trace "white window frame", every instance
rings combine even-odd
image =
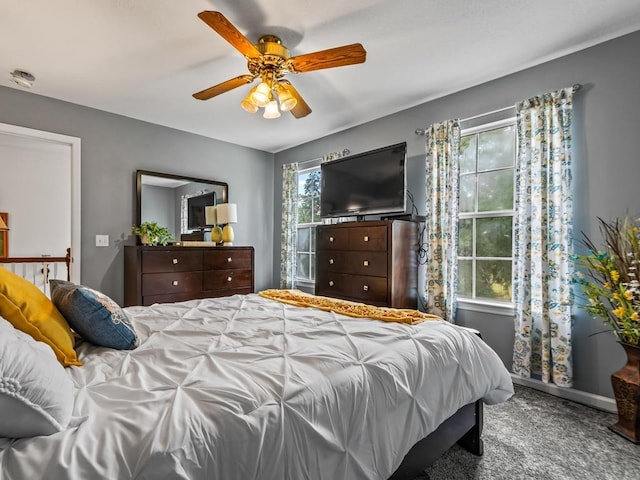
[[[298,178],[304,174],[315,170],[320,171],[320,167],[321,159],[316,159],[303,163],[304,166],[298,170]],[[300,253],[308,253],[310,262],[309,267],[311,273],[311,263],[315,264],[317,244],[317,238],[315,243],[311,242],[310,238],[310,247],[309,251],[300,252],[298,249],[296,244],[296,256]],[[297,276],[297,267],[296,272],[295,282],[297,286],[309,288],[315,288],[315,275],[314,279],[306,278],[301,278]],[[302,229],[315,229],[316,226],[322,224],[322,218],[316,222],[298,223],[296,226],[299,238],[299,231]],[[298,200],[295,205],[299,205],[300,192],[298,192]]]
[[[504,301],[481,298],[477,298],[458,296],[457,301],[458,307],[465,310],[475,311],[500,315],[506,315],[511,316],[515,314],[513,298],[511,301]],[[491,122],[461,130],[461,137],[462,137],[500,128],[511,125],[517,128],[516,117],[511,116],[502,120]],[[515,178],[516,158],[514,158],[514,163],[513,167],[514,173],[514,206],[512,210],[506,210],[482,212],[464,213],[459,213],[458,220],[505,216],[515,217]],[[475,292],[475,270],[476,262],[473,262],[472,279]],[[472,258],[476,260],[476,243],[474,240]],[[518,147],[517,140],[517,131],[516,136],[515,155],[517,156]],[[512,244],[512,267],[514,263],[513,251],[515,251]],[[475,195],[476,195],[475,201],[477,206],[477,199],[478,191],[476,187]],[[503,170],[507,168],[502,167],[494,170]],[[512,275],[512,292],[513,290],[513,273]],[[478,173],[476,169],[476,182]],[[498,259],[503,260],[504,256]]]

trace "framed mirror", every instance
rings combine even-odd
[[[228,184],[213,180],[142,170],[136,170],[136,179],[137,211],[136,225],[149,221],[156,221],[160,226],[167,227],[176,241],[192,238],[203,232],[207,227],[204,214],[204,208],[209,205],[214,205],[228,202]]]

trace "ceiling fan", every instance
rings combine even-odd
[[[253,88],[240,104],[247,112],[254,113],[261,107],[265,107],[264,118],[276,118],[280,116],[280,111],[290,111],[295,118],[302,118],[311,113],[311,109],[291,83],[283,77],[289,73],[300,73],[361,63],[366,60],[366,52],[361,44],[357,43],[297,56],[291,57],[288,50],[276,35],[263,35],[256,44],[251,43],[240,31],[219,12],[213,11],[202,11],[197,16],[202,20],[247,58],[249,74],[241,75],[193,94],[194,99],[207,100],[236,88],[250,83],[259,78],[262,82]]]

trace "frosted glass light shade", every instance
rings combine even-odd
[[[249,113],[256,113],[258,109],[258,107],[249,100],[245,98],[245,99],[241,101],[241,107],[246,111]]]
[[[253,104],[259,107],[264,107],[269,102],[270,92],[270,88],[268,84],[262,81],[255,89],[254,91],[250,92],[251,98]]]
[[[237,222],[237,205],[232,203],[224,203],[216,206],[217,223],[223,225]]]
[[[216,206],[206,206],[205,209],[205,223],[210,226],[218,224],[217,219]]]
[[[280,111],[279,111],[277,102],[274,100],[266,104],[264,112],[263,117],[268,119],[277,118],[280,116]]]
[[[253,97],[253,93],[257,90],[257,86],[252,88],[245,98],[241,101],[241,105],[244,110],[250,113],[256,113],[258,109],[258,107],[254,102]]]
[[[280,103],[280,111],[289,111],[297,105],[297,99],[293,97],[289,90],[284,85],[278,84],[277,92]]]

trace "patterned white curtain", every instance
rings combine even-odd
[[[425,236],[427,240],[425,293],[426,297],[426,311],[440,316],[446,320],[453,321],[455,314],[457,275],[457,240],[459,189],[459,166],[460,126],[458,120],[449,120],[444,122],[435,124],[426,129],[426,225]]]
[[[298,188],[298,163],[283,164],[282,213],[281,256],[281,265],[280,288],[287,289],[295,288],[295,284],[297,264],[296,260],[297,256],[297,210]]]
[[[514,297],[516,310],[513,372],[524,377],[540,375],[542,381],[568,387],[572,386],[572,372],[571,351],[572,335],[571,314],[572,242],[573,204],[571,186],[571,132],[573,87],[528,99],[517,104],[518,154],[516,170],[516,212],[514,220]]]

